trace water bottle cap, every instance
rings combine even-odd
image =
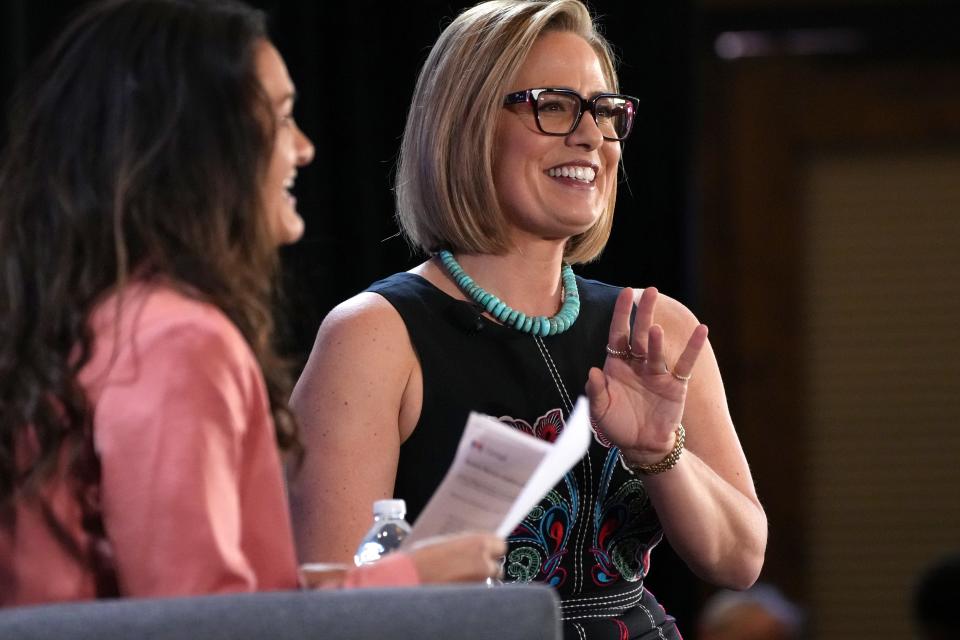
[[[406,515],[406,509],[405,500],[401,499],[384,499],[373,502],[373,512],[375,516],[391,516],[402,518]]]

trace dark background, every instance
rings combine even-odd
[[[723,372],[733,414],[770,520],[770,544],[763,577],[804,607],[817,603],[811,543],[820,524],[811,519],[811,467],[803,443],[811,421],[805,391],[804,215],[799,167],[821,149],[887,147],[892,143],[960,145],[960,110],[938,104],[940,94],[955,96],[960,85],[960,3],[953,0],[595,0],[590,3],[618,55],[622,91],[642,98],[640,117],[626,146],[613,234],[602,259],[577,271],[613,284],[656,287],[690,306],[711,328],[711,339]],[[301,171],[295,191],[308,229],[300,244],[283,249],[286,301],[284,348],[299,364],[305,359],[320,321],[332,306],[385,275],[411,267],[421,259],[397,236],[390,179],[417,70],[443,26],[470,2],[331,2],[263,0],[255,3],[270,14],[272,34],[298,88],[297,120],[318,147],[315,162]],[[7,0],[0,5],[0,98],[5,99],[19,74],[82,2]],[[649,586],[692,638],[698,609],[713,589],[693,577],[665,544],[656,550]],[[857,626],[886,618],[889,600],[842,600],[835,615]],[[722,59],[715,46],[723,33],[747,34],[758,48],[735,59]],[[960,520],[956,498],[935,505],[944,529]],[[915,559],[903,558],[901,542],[888,546],[904,576],[916,570]],[[865,582],[878,582],[879,571],[861,562]],[[930,542],[922,551],[932,555],[939,547]],[[889,613],[906,629],[903,613]]]

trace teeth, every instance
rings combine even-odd
[[[574,166],[564,166],[562,167],[552,168],[548,170],[548,175],[552,177],[568,177],[580,181],[590,183],[594,181],[596,176],[596,172],[592,167]]]

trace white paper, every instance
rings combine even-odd
[[[506,537],[561,479],[571,469],[581,460],[588,450],[591,440],[591,432],[588,400],[581,396],[578,400],[562,431],[551,447],[549,452],[531,477],[496,531],[502,537]]]
[[[482,414],[471,413],[450,469],[418,518],[404,546],[432,536],[472,531],[492,532],[505,538],[560,480],[586,454],[591,438],[587,400],[581,396],[555,443],[543,441]]]

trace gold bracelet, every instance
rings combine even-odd
[[[652,475],[661,473],[673,468],[677,463],[684,448],[685,438],[685,431],[683,425],[681,424],[677,427],[674,447],[669,454],[659,462],[647,465],[632,463],[626,460],[621,451],[621,459],[626,467],[632,471],[637,471],[645,475]]]

